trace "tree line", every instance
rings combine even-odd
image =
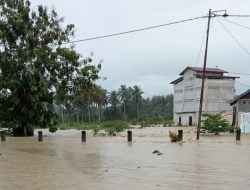
[[[143,91],[140,87],[136,85],[132,87],[128,87],[125,85],[121,85],[119,89],[108,92],[107,90],[97,85],[93,85],[90,89],[86,90],[81,93],[76,95],[65,101],[57,101],[55,105],[57,113],[60,117],[60,122],[65,123],[81,122],[88,123],[100,123],[104,121],[122,120],[127,121],[131,120],[140,121],[145,120],[149,118],[158,118],[168,120],[172,120],[173,116],[173,95],[161,96],[154,96],[150,98],[143,98]]]

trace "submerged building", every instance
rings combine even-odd
[[[201,87],[202,81],[203,69],[199,67],[186,67],[179,75],[181,76],[175,80],[170,83],[174,85],[174,121],[175,125],[183,125],[190,126],[197,125],[198,121],[198,117],[200,98]],[[230,105],[230,102],[234,99],[235,87],[235,79],[239,77],[227,76],[223,75],[228,72],[218,68],[206,68],[206,77],[204,89],[203,113],[221,113],[229,118],[232,118],[233,109]]]
[[[242,132],[245,133],[250,133],[250,89],[248,89],[248,90],[236,97],[235,98],[232,102],[231,100],[231,106],[233,106],[234,113],[233,116],[233,125],[238,128],[241,128]]]

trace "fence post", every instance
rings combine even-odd
[[[86,131],[82,131],[82,135],[81,138],[82,142],[86,142]]]
[[[38,131],[38,142],[42,142],[43,140],[43,132],[42,131]]]
[[[182,141],[183,139],[183,130],[178,130],[178,141]]]
[[[127,136],[128,142],[132,142],[132,131],[127,131]]]
[[[237,128],[236,133],[236,141],[240,141],[241,137],[241,129],[239,128]]]
[[[1,141],[1,142],[5,142],[6,140],[5,131],[0,131]]]

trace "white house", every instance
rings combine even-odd
[[[177,125],[187,125],[191,126],[193,125],[197,125],[198,121],[199,104],[200,100],[200,94],[202,79],[203,69],[198,67],[186,67],[179,75],[181,76],[175,80],[170,83],[174,85],[174,123]],[[237,77],[227,76],[223,75],[228,72],[218,68],[206,68],[206,77],[204,89],[203,113],[221,113],[228,116],[228,118],[232,118],[233,109],[230,105],[230,102],[234,99],[235,85],[235,78],[239,78]]]

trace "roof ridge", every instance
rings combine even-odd
[[[250,89],[247,90],[241,94],[235,97],[230,103],[231,107],[233,105],[240,99],[249,93],[250,93]]]

